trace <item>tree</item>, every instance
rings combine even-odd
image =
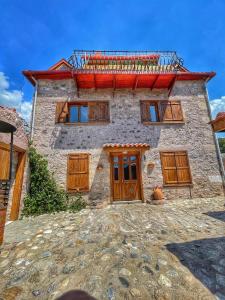
[[[218,140],[221,153],[225,153],[225,138],[219,138]]]

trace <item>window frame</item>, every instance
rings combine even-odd
[[[161,100],[140,100],[140,106],[141,120],[142,124],[147,125],[153,125],[172,124],[184,124],[185,122],[182,106],[180,100],[173,100],[163,99]],[[171,105],[174,101],[175,102],[179,103],[182,116],[182,120],[162,120],[161,110],[161,106],[163,102],[169,102],[171,107]],[[151,121],[150,107],[153,103],[156,108],[157,117],[158,121]],[[143,109],[143,104],[147,105],[148,107],[147,113],[149,117],[148,118],[149,120],[147,121],[143,119],[143,114],[144,116]]]
[[[69,121],[65,123],[76,124],[85,124],[90,122],[89,119],[89,109],[88,102],[82,102],[84,103],[76,102],[78,103],[73,102],[75,103],[69,103],[68,106],[68,114],[67,121]],[[71,113],[70,109],[72,108],[70,107],[78,107],[78,121],[76,122],[70,122]],[[86,107],[88,108],[87,115],[87,122],[81,122],[80,117],[81,119],[81,107]]]
[[[67,102],[68,101],[62,102],[56,102],[55,122],[60,124],[67,125],[76,126],[97,125],[102,125],[109,124],[110,122],[110,101],[106,100],[92,100],[88,101],[86,100],[84,101],[80,100],[82,101],[77,100],[79,101],[75,101]],[[70,122],[70,107],[73,106],[79,106],[77,107],[87,106],[88,108],[88,121],[86,122],[81,122],[80,120],[80,116],[79,117],[79,121],[77,122]],[[96,103],[96,107],[100,106],[100,104],[105,104],[105,107],[107,107],[107,109],[105,112],[105,118],[103,119],[98,119],[94,120],[90,118],[91,107],[95,106]],[[60,118],[61,113],[62,114],[64,115]],[[66,113],[64,109],[66,106]],[[79,111],[78,113],[80,114],[80,109],[78,109]]]
[[[193,186],[192,175],[189,158],[188,151],[186,150],[166,150],[164,151],[160,151],[160,155],[161,167],[163,179],[163,186],[168,187],[172,187]],[[186,155],[187,165],[186,169],[187,167],[189,171],[190,181],[189,183],[178,182],[178,179],[177,182],[175,183],[170,183],[166,182],[165,175],[165,168],[163,165],[163,163],[162,158],[163,154],[170,153],[174,153],[176,157],[176,153],[180,153],[178,152],[184,152]],[[177,173],[178,175],[177,170],[178,168],[176,164],[174,167],[175,169],[176,167],[176,177],[178,178]],[[176,158],[175,159],[175,164],[176,162]]]

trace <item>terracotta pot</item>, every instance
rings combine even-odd
[[[6,208],[2,208],[1,210],[0,208],[0,246],[3,243],[4,233],[6,218]]]
[[[153,189],[153,196],[154,200],[162,200],[164,198],[162,190],[160,187],[157,187]]]

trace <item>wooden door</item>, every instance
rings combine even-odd
[[[126,154],[120,153],[113,153],[111,157],[112,190],[113,200],[131,200],[140,199],[140,177],[139,158],[139,154],[135,153],[130,153]]]
[[[24,152],[19,152],[18,155],[18,162],[16,170],[15,178],[15,182],[13,192],[12,203],[10,215],[10,220],[13,221],[18,219],[19,215],[20,207],[20,203],[22,191],[23,181],[25,164],[26,162],[26,153]]]

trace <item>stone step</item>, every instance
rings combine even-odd
[[[113,201],[112,205],[117,204],[115,205],[124,204],[138,204],[139,202],[139,204],[143,203],[142,200],[131,200],[129,201],[125,200],[122,200],[118,201]]]

